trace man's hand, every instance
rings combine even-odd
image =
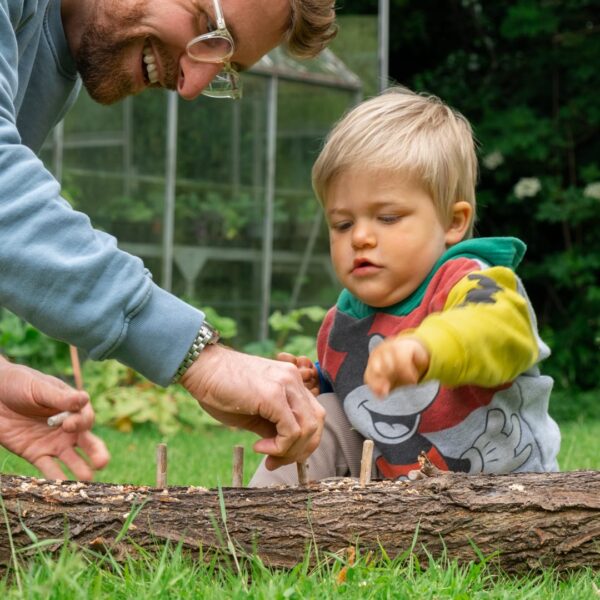
[[[282,352],[277,354],[277,360],[279,361],[292,363],[298,368],[305,388],[315,397],[319,395],[320,391],[320,385],[318,372],[316,367],[312,361],[306,356],[300,356],[298,357],[289,353]]]
[[[45,477],[52,479],[66,479],[65,473],[55,459],[60,460],[79,479],[92,479],[94,470],[102,468],[109,462],[109,454],[103,442],[89,431],[94,421],[94,415],[87,393],[75,390],[60,380],[24,366],[12,364],[0,357],[0,444],[12,452],[26,459],[41,471]],[[52,428],[47,425],[47,417],[67,410],[74,413],[66,419],[60,428]],[[75,449],[80,449],[87,458],[87,462]]]
[[[428,350],[417,338],[403,337],[390,337],[385,340],[372,351],[370,355],[364,377],[365,382],[377,396],[382,397],[388,395],[392,389],[404,385],[412,385],[417,384],[428,369],[430,359]]]
[[[303,384],[299,371],[293,364],[266,359],[237,352],[220,345],[206,346],[199,359],[186,371],[180,382],[199,402],[208,413],[223,423],[256,432],[262,439],[254,444],[254,451],[268,455],[266,465],[271,470],[296,461],[303,462],[318,446],[324,424],[325,411]]]

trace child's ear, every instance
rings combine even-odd
[[[467,201],[458,201],[453,205],[451,219],[450,223],[446,231],[445,238],[447,246],[453,245],[461,241],[464,237],[470,225],[473,213],[473,208]]]

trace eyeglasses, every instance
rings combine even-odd
[[[187,44],[186,49],[188,56],[194,61],[206,63],[223,63],[223,68],[202,92],[203,95],[216,98],[240,99],[242,95],[242,87],[239,74],[232,66],[229,60],[233,54],[235,49],[234,41],[226,26],[219,0],[213,0],[216,19],[216,28],[194,38]]]

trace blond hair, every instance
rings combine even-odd
[[[320,202],[325,204],[328,187],[334,177],[351,168],[397,172],[417,177],[431,195],[437,212],[443,223],[450,223],[453,204],[464,199],[473,207],[473,217],[466,235],[472,235],[475,207],[475,187],[477,176],[477,161],[472,130],[466,118],[446,105],[436,96],[414,93],[406,88],[395,87],[355,107],[341,119],[330,133],[312,171],[313,187]]]
[[[291,22],[286,35],[285,42],[290,53],[299,58],[311,58],[320,53],[337,34],[337,28],[335,20],[334,0],[290,0],[291,6]]]

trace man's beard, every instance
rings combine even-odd
[[[75,57],[77,69],[90,96],[97,102],[108,105],[116,102],[136,92],[135,74],[123,66],[123,59],[131,45],[144,43],[144,38],[115,33],[115,28],[122,28],[122,31],[132,31],[139,24],[143,15],[145,2],[140,2],[137,6],[129,9],[127,15],[112,15],[115,26],[110,28],[93,22],[89,23],[81,37],[79,49]],[[164,69],[165,87],[176,89],[176,72],[177,66],[173,64],[173,60],[157,42],[155,46]]]
[[[132,74],[125,69],[122,64],[123,54],[130,44],[130,40],[115,41],[111,42],[101,30],[94,27],[94,29],[86,31],[82,37],[80,47],[76,57],[77,69],[90,96],[96,101],[102,104],[111,104],[133,93],[134,89]]]

